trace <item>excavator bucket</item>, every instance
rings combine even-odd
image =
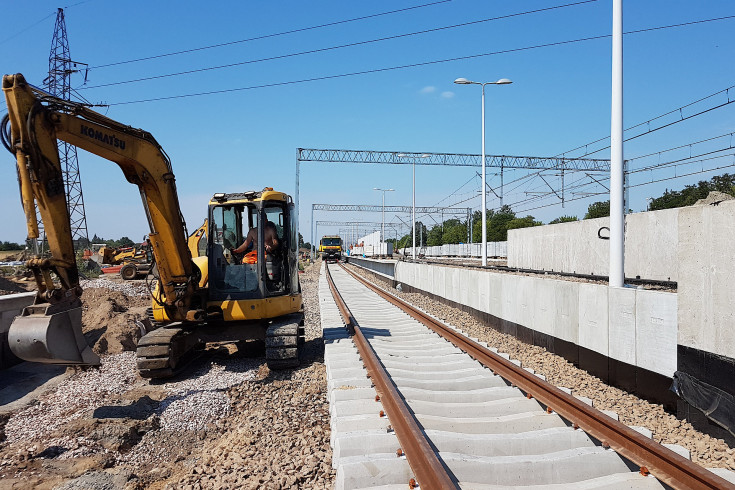
[[[27,361],[54,364],[79,365],[100,365],[100,358],[93,351],[84,338],[81,327],[82,310],[80,302],[76,302],[70,306],[63,306],[44,304],[32,305],[25,308],[21,315],[17,316],[11,325],[8,335],[8,339],[11,351],[18,357]]]

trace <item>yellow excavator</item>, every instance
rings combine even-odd
[[[150,133],[114,121],[81,104],[57,98],[28,83],[21,74],[3,76],[2,86],[8,109],[0,128],[1,141],[16,158],[19,183],[29,238],[38,238],[35,205],[41,214],[52,257],[34,257],[26,262],[39,288],[34,303],[13,321],[8,336],[13,354],[27,361],[73,365],[97,365],[101,362],[82,336],[82,295],[73,244],[63,176],[57,148],[59,139],[118,164],[127,180],[139,188],[150,229],[149,238],[155,262],[155,283],[148,318],[139,324],[144,333],[137,346],[137,365],[141,375],[150,378],[168,377],[177,373],[191,355],[210,342],[264,341],[268,366],[274,370],[297,366],[304,337],[302,299],[298,275],[298,239],[293,200],[286,194],[269,189],[229,194],[217,192],[209,202],[207,223],[198,238],[206,237],[206,254],[192,258],[186,227],[180,208],[171,161]],[[245,259],[232,251],[247,239],[252,249]],[[265,229],[271,244],[265,247]]]
[[[150,245],[147,240],[141,244],[128,247],[121,247],[115,248],[107,246],[102,247],[97,251],[97,255],[101,264],[115,266],[120,264],[119,274],[125,280],[131,280],[140,277],[145,277],[150,271],[153,259]]]

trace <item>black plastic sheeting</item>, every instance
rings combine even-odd
[[[735,397],[728,393],[704,382],[681,371],[675,371],[673,378],[672,391],[692,406],[703,412],[706,417],[722,427],[735,436]]]

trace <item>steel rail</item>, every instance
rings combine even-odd
[[[342,265],[344,270],[370,289],[452,343],[482,364],[546,406],[548,410],[552,410],[602,443],[603,447],[609,447],[638,466],[642,474],[650,473],[662,482],[676,489],[735,489],[735,485],[697,464],[683,457],[552,385],[443,324],[420,310],[375,286]]]
[[[431,489],[459,489],[458,485],[449,474],[426,438],[418,423],[380,362],[376,354],[363,334],[336,287],[331,276],[328,265],[325,264],[327,280],[334,299],[364,363],[369,376],[373,382],[400,444],[400,450],[404,453],[420,487]],[[408,482],[411,489],[417,482]]]

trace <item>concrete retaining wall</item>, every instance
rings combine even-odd
[[[424,256],[429,257],[455,256],[458,257],[481,257],[482,248],[480,243],[475,243],[471,244],[450,244],[437,246],[425,247],[421,249]],[[492,257],[503,258],[507,257],[507,242],[486,242],[487,252],[487,257]],[[408,246],[400,250],[405,250],[408,255],[412,247]]]
[[[393,279],[394,275],[395,265],[397,261],[393,260],[366,259],[358,256],[348,256],[348,262],[372,271],[390,279]]]
[[[23,308],[33,303],[36,293],[34,292],[22,293],[0,296],[0,369],[14,365],[21,361],[10,352],[7,339],[7,334],[14,318],[22,312]]]
[[[735,323],[735,262],[734,257],[735,245],[735,201],[725,201],[716,206],[701,206],[681,208],[678,227],[680,241],[678,261],[681,273],[678,286],[682,304],[679,310],[679,344],[690,347],[735,359],[735,337],[733,330]]]
[[[395,281],[399,282],[533,330],[580,346],[609,357],[671,378],[676,368],[677,318],[677,293],[672,293],[629,288],[610,288],[606,285],[601,285],[527,276],[402,262],[395,265]]]
[[[609,272],[609,241],[598,238],[598,230],[602,227],[609,227],[609,217],[511,230],[508,234],[508,266],[521,268],[608,276]],[[625,258],[625,277],[670,281],[679,281],[678,257],[679,231],[678,223],[680,208],[626,215]],[[603,229],[602,236],[609,236],[609,232]]]

